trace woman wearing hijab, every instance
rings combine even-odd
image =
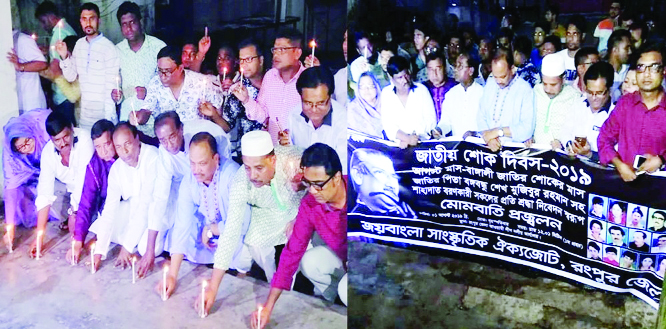
[[[357,97],[349,104],[348,111],[348,127],[352,129],[380,139],[387,139],[382,127],[381,116],[380,96],[381,92],[380,84],[372,73],[368,72],[364,72],[359,79]]]
[[[5,136],[3,150],[4,195],[5,221],[8,226],[7,232],[4,237],[5,243],[9,246],[13,239],[14,229],[17,225],[22,225],[28,228],[33,227],[37,224],[37,213],[35,207],[36,189],[40,171],[40,161],[42,149],[51,138],[45,130],[45,120],[52,110],[44,109],[35,109],[9,120],[4,129]]]

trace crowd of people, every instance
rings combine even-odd
[[[265,326],[281,292],[292,288],[297,270],[312,282],[316,296],[346,304],[347,218],[346,134],[346,77],[323,67],[314,55],[303,56],[304,36],[291,27],[278,31],[271,49],[273,66],[265,72],[264,46],[252,38],[241,41],[237,47],[225,43],[216,50],[216,73],[199,72],[212,43],[207,31],[198,44],[176,45],[144,33],[140,6],[127,0],[117,9],[117,18],[124,40],[115,45],[100,32],[100,10],[94,3],[84,3],[78,12],[84,36],[79,37],[50,0],[38,5],[35,15],[44,29],[51,34],[48,52],[43,54],[32,37],[14,30],[14,49],[6,56],[16,69],[20,115],[6,123],[3,156],[5,219],[7,226],[3,241],[8,250],[13,251],[17,226],[35,229],[28,256],[40,258],[49,252],[45,247],[47,222],[60,219],[60,228],[70,233],[72,245],[65,259],[75,265],[89,252],[94,271],[98,270],[116,244],[121,249],[113,264],[126,269],[136,261],[138,276],[143,278],[153,269],[156,257],[166,257],[169,263],[167,279],[156,286],[166,300],[176,291],[181,263],[214,264],[212,278],[195,308],[207,314],[215,301],[220,283],[227,270],[234,270],[242,276],[256,263],[271,284],[271,291],[263,307],[253,315],[252,327]],[[54,83],[49,102],[39,83],[40,75]],[[64,199],[57,191],[61,182],[67,192]]]
[[[570,15],[565,23],[558,20],[559,12],[556,6],[547,7],[542,21],[531,24],[532,39],[519,33],[514,14],[505,14],[496,33],[477,39],[473,29],[453,26],[447,31],[436,30],[428,21],[416,18],[408,23],[413,40],[401,42],[390,31],[386,34],[359,30],[355,31],[353,41],[358,55],[349,66],[349,129],[381,139],[392,141],[404,148],[416,145],[421,141],[439,139],[449,136],[456,138],[479,137],[491,151],[496,152],[509,142],[524,143],[526,147],[547,148],[614,166],[624,181],[633,181],[639,173],[657,171],[666,164],[666,132],[660,128],[666,118],[664,90],[664,49],[660,42],[663,38],[655,27],[655,20],[651,15],[631,13],[622,1],[612,1],[608,17],[599,22],[591,39],[586,43],[587,20],[580,15]]]

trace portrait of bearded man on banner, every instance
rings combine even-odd
[[[393,163],[389,157],[383,153],[377,150],[366,148],[360,148],[353,151],[350,161],[350,175],[354,188],[358,194],[356,204],[351,213],[373,214],[407,218],[417,218],[416,214],[406,202],[400,201],[399,194],[400,185],[398,176],[395,171]]]

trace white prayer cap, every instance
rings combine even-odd
[[[241,149],[242,155],[247,156],[263,156],[268,154],[274,149],[272,140],[270,135],[267,131],[257,130],[246,133],[241,139]]]
[[[562,75],[565,71],[565,63],[564,59],[561,55],[557,54],[548,54],[543,58],[541,72],[543,76],[556,77]]]

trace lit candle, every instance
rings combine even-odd
[[[95,247],[95,243],[94,243],[92,244],[91,245],[91,274],[94,274],[95,272],[95,260],[94,255]]]
[[[132,111],[131,113],[134,117],[137,122],[138,125],[138,118],[137,118],[135,109],[134,102],[130,101],[131,103]]]
[[[241,75],[241,79],[240,81],[242,82],[244,75],[244,70],[241,66],[240,71]]]
[[[40,229],[37,233],[37,252],[36,259],[38,260],[40,259],[41,247],[41,236],[43,235],[43,231],[41,230]]]
[[[135,268],[136,256],[133,256],[132,261],[132,283],[135,284],[136,282],[136,275]]]
[[[312,49],[312,60],[314,64],[315,51],[316,45],[316,43],[314,39],[310,42],[310,46]]]
[[[208,29],[206,25],[205,27],[205,37],[209,36],[208,35]]]
[[[75,241],[76,240],[72,240],[71,245],[71,265],[75,265],[74,257]]]
[[[117,90],[121,91],[120,90],[120,85],[119,87],[120,82],[120,78],[119,74],[116,78],[117,86]]]
[[[367,45],[364,49],[364,56],[366,59],[369,58],[368,53]]]
[[[223,70],[223,77],[222,82],[223,84],[225,79],[226,81],[227,68],[228,67],[224,67]]]
[[[278,117],[275,117],[275,120],[278,127],[278,129],[281,133],[283,131],[280,124],[279,123]]]
[[[6,227],[6,231],[8,232],[12,232],[11,236],[10,234],[9,249],[9,253],[13,253],[13,230],[14,226],[12,224],[8,224]]]
[[[205,280],[202,281],[201,294],[201,315],[200,313],[201,318],[204,318],[205,316],[205,289],[207,286],[207,281]]]
[[[168,267],[169,266],[165,265],[163,271],[163,301],[166,301],[167,299],[167,279]]]
[[[38,37],[37,36],[34,32],[31,36],[32,38],[32,39],[36,41]]]
[[[258,309],[257,318],[258,327],[257,328],[261,329],[261,314],[263,309],[262,305],[258,305]]]

